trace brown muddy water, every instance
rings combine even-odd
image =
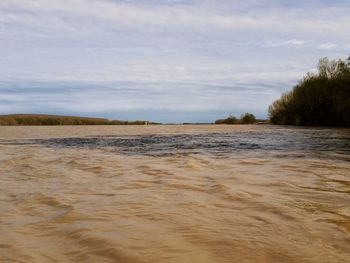
[[[350,262],[350,129],[317,129],[268,126],[214,126],[98,126],[26,127],[0,127],[0,262],[211,262]]]

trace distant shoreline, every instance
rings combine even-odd
[[[105,118],[88,117],[74,116],[54,115],[44,114],[9,114],[7,115],[0,115],[0,126],[80,126],[87,125],[91,126],[104,125],[217,125],[221,125],[244,124],[242,123],[217,123],[211,122],[205,123],[201,122],[195,123],[191,123],[187,122],[183,123],[160,123],[143,120],[128,121],[122,120],[112,120]],[[268,124],[268,121],[263,120],[258,120],[254,123],[245,123],[248,124]]]
[[[78,125],[157,125],[160,123],[156,123],[142,120],[131,121],[117,120],[111,120],[104,118],[85,117],[75,116],[52,115],[40,114],[10,114],[8,115],[0,115],[0,126],[47,126]]]

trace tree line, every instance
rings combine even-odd
[[[271,124],[312,126],[337,126],[350,127],[350,57],[345,60],[330,60],[326,57],[319,60],[317,73],[307,73],[305,77],[289,92],[282,95],[281,98],[273,102],[268,109]]]
[[[110,120],[102,118],[95,118],[81,117],[67,116],[47,115],[25,114],[17,114],[13,115],[0,115],[0,125],[135,125],[156,124],[146,121],[139,120],[135,121]]]
[[[223,119],[219,119],[215,121],[215,124],[252,124],[257,122],[256,118],[253,114],[247,113],[243,114],[242,114],[240,118],[236,118],[236,117],[231,115],[227,118]]]

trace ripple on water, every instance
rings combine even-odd
[[[105,148],[114,149],[121,153],[130,154],[160,156],[165,156],[177,154],[189,154],[210,153],[214,154],[242,152],[254,152],[279,151],[283,158],[290,152],[298,155],[302,158],[307,154],[317,154],[321,157],[326,153],[328,158],[335,154],[338,154],[338,158],[344,155],[348,158],[350,154],[350,134],[349,130],[335,130],[331,133],[326,129],[295,129],[291,131],[287,129],[271,129],[267,131],[256,129],[255,131],[245,132],[237,131],[222,133],[178,134],[168,135],[149,135],[117,136],[110,135],[90,137],[62,138],[15,140],[2,140],[0,143],[7,145],[21,145],[40,144],[48,147],[69,148]]]

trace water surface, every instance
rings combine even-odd
[[[98,126],[26,127],[0,127],[0,262],[346,262],[350,260],[350,129],[301,128],[270,126],[213,126]]]

